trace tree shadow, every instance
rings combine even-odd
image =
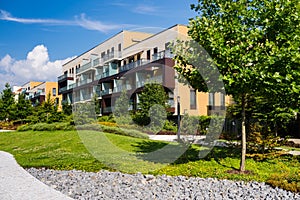
[[[223,159],[228,157],[233,158],[240,158],[240,149],[235,147],[215,147],[208,153],[206,157],[202,158],[199,158],[199,154],[203,151],[208,151],[199,145],[194,145],[196,144],[191,145],[186,143],[171,143],[156,141],[150,141],[144,140],[144,141],[136,143],[133,145],[135,147],[138,158],[146,161],[165,164],[169,163],[174,165],[181,164],[198,161],[198,160],[203,159],[208,161],[213,159],[219,164],[225,167],[235,169],[231,166],[223,164],[220,161]]]

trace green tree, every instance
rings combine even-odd
[[[246,141],[246,104],[248,96],[260,96],[266,99],[272,99],[272,103],[276,104],[277,114],[286,113],[286,106],[291,112],[298,111],[300,86],[299,84],[300,76],[299,64],[300,56],[299,45],[300,41],[299,12],[300,7],[298,0],[281,1],[273,0],[249,0],[235,1],[229,0],[225,1],[221,0],[199,0],[197,4],[191,5],[191,8],[200,15],[190,20],[189,31],[189,35],[201,46],[208,52],[212,59],[207,58],[208,62],[213,62],[216,66],[221,74],[221,78],[225,86],[226,93],[231,95],[237,101],[241,101],[242,135],[242,147],[240,167],[240,171],[245,171]],[[206,81],[201,76],[198,70],[190,66],[190,62],[183,55],[176,57],[178,64],[177,71],[185,77],[191,84],[195,88],[201,91],[207,91]]]
[[[144,87],[142,92],[139,96],[139,101],[138,110],[135,116],[134,117],[134,121],[140,125],[147,126],[145,125],[150,125],[151,128],[152,126],[153,131],[157,131],[158,128],[162,128],[165,122],[166,116],[166,108],[168,107],[167,102],[167,96],[164,89],[162,85],[155,83],[147,83]]]
[[[13,93],[10,85],[8,84],[10,83],[6,83],[5,86],[5,87],[1,94],[0,107],[0,120],[5,120],[10,121],[15,119],[16,117],[16,106]]]
[[[30,101],[25,99],[25,94],[21,93],[20,93],[18,97],[18,100],[16,104],[16,117],[17,119],[21,119],[21,120],[25,119],[29,116],[33,114],[32,106]]]
[[[116,99],[113,114],[114,118],[118,124],[130,124],[132,121],[131,117],[129,113],[129,98],[127,95],[126,90],[123,90],[120,96]]]

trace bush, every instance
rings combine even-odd
[[[64,130],[74,130],[74,126],[67,122],[57,122],[55,123],[50,124],[46,123],[28,124],[20,126],[17,129],[17,131],[31,131],[29,130],[36,131],[47,131]]]
[[[102,116],[98,118],[98,122],[111,122],[115,123],[115,119],[114,119],[113,115],[109,115],[107,116]]]
[[[175,132],[173,133],[177,132],[177,127],[174,122],[167,120],[166,119],[163,129],[164,131]]]
[[[117,125],[117,124],[113,122],[101,121],[98,123],[101,125],[107,126],[114,127],[118,126]]]
[[[300,192],[300,174],[296,175],[298,174],[283,173],[279,174],[275,173],[277,174],[272,174],[268,181],[267,179],[267,183],[273,186],[273,187],[277,187],[294,192]]]

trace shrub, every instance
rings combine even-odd
[[[267,182],[269,184],[273,186],[273,187],[277,187],[294,192],[300,192],[300,174],[296,175],[298,174],[283,173],[279,174],[275,173],[277,174],[272,174]]]
[[[114,115],[109,115],[107,116],[102,116],[98,118],[98,122],[114,122],[115,124],[115,120],[113,116]]]
[[[46,123],[28,124],[20,126],[17,129],[17,131],[30,131],[28,130],[37,131],[47,131],[64,130],[74,130],[74,126],[67,122],[57,122],[55,123],[50,124]]]
[[[164,125],[163,130],[171,132],[177,132],[177,127],[174,122],[167,120],[166,120]]]
[[[97,123],[99,123],[101,125],[113,127],[116,127],[117,125],[117,124],[113,122],[101,121]]]

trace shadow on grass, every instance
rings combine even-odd
[[[155,141],[143,141],[134,144],[135,149],[138,154],[138,158],[147,161],[158,163],[162,163],[167,164],[165,163],[179,164],[183,164],[200,160],[199,155],[201,151],[208,151],[205,148],[198,145],[192,145],[180,143],[171,143]],[[213,159],[219,164],[225,167],[236,169],[231,166],[227,166],[221,163],[220,160],[228,157],[233,158],[240,158],[240,149],[235,147],[214,147],[203,160],[209,160]]]

